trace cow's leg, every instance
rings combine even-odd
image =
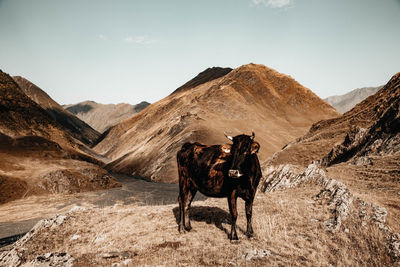
[[[254,231],[253,233],[252,222],[252,213],[253,199],[249,200],[246,200],[245,203],[246,216],[247,220],[247,225],[246,236],[250,238],[251,236],[252,238]]]
[[[197,191],[196,189],[190,189],[192,190],[188,190],[187,197],[184,208],[184,220],[185,230],[191,231],[190,230],[192,229],[189,216],[190,214],[190,209],[191,203],[194,198]]]
[[[230,240],[238,240],[238,237],[236,231],[237,210],[237,198],[236,193],[234,190],[228,197],[228,203],[231,216],[231,230],[230,237],[229,235]]]
[[[185,204],[187,199],[188,191],[188,181],[189,177],[188,177],[186,168],[181,166],[179,163],[179,159],[178,161],[178,165],[179,183],[179,194],[178,198],[179,208],[179,216],[178,231],[181,232],[185,232],[184,226],[185,224]]]
[[[179,209],[179,216],[178,221],[179,219],[178,227],[178,231],[180,232],[184,232],[184,199],[183,201],[184,197],[183,194],[180,193],[178,197]]]

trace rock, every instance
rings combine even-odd
[[[53,217],[48,219],[43,219],[38,222],[33,228],[13,245],[11,250],[0,255],[0,266],[19,266],[25,259],[27,252],[24,246],[29,240],[33,239],[38,232],[52,230],[64,223],[69,217],[65,215],[57,215]],[[46,265],[49,266],[58,266],[56,265]],[[33,265],[38,267],[40,265]]]
[[[263,173],[264,175],[260,184],[260,190],[263,192],[271,192],[281,190],[288,188],[294,187],[298,185],[303,182],[311,180],[317,180],[322,178],[326,176],[324,171],[320,169],[315,163],[309,165],[305,171],[301,172],[294,166],[289,164],[276,166],[268,166],[263,168]]]
[[[247,261],[249,261],[255,259],[260,259],[271,255],[271,253],[269,250],[255,249],[247,249],[243,255],[242,254],[242,259],[244,259]]]
[[[353,162],[350,162],[354,165],[363,166],[369,165],[372,165],[372,161],[370,157],[364,156],[360,157],[355,158]]]
[[[106,259],[111,258],[116,258],[120,256],[121,255],[117,252],[108,252],[110,253],[105,253],[101,256]]]
[[[103,235],[105,234],[101,235],[100,235],[95,238],[93,242],[96,243],[104,242],[107,238],[107,235]]]
[[[73,206],[69,212],[70,213],[72,213],[80,211],[85,211],[86,209],[86,208],[81,206],[75,205],[74,208]]]
[[[400,236],[398,233],[395,233],[391,234],[388,240],[388,245],[391,251],[392,255],[391,255],[394,260],[398,262],[400,261]]]
[[[55,252],[53,253],[47,253],[43,255],[39,255],[33,260],[29,262],[24,264],[23,266],[42,267],[59,266],[72,267],[75,260],[72,256],[66,253],[61,253]]]
[[[373,215],[372,219],[377,223],[380,228],[384,228],[385,226],[387,214],[387,210],[385,208],[378,206],[375,205],[373,208]]]
[[[132,259],[126,259],[118,263],[114,263],[113,262],[112,267],[127,266],[128,266],[132,265],[133,261]]]
[[[350,192],[348,188],[342,183],[328,177],[324,177],[319,180],[319,183],[324,183],[325,187],[317,194],[316,199],[328,199],[328,206],[332,207],[333,218],[329,220],[324,222],[324,224],[330,231],[334,232],[338,231],[341,225],[343,220],[345,220],[350,212],[352,201],[353,203],[353,196]]]
[[[266,170],[263,171],[264,175],[261,184],[261,188],[260,188],[262,192],[271,192],[288,188],[292,187],[296,184],[296,180],[298,177],[291,169],[291,165],[287,164],[288,165],[280,165],[277,167],[273,166],[269,166]]]
[[[19,266],[22,262],[22,257],[21,252],[15,249],[10,250],[12,251],[2,253],[0,256],[0,266]]]
[[[73,241],[78,239],[82,236],[78,235],[73,235],[75,236],[72,236],[70,240]]]

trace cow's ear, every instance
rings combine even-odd
[[[260,144],[257,142],[253,142],[251,146],[251,154],[253,154],[258,153],[258,152],[260,148]]]
[[[254,140],[255,136],[255,134],[253,130],[252,133],[251,139]]]
[[[221,149],[224,153],[229,154],[231,151],[231,145],[229,144],[223,144],[221,147]]]

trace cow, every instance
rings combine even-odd
[[[179,205],[178,232],[191,231],[191,226],[189,217],[190,205],[198,190],[207,197],[227,198],[231,217],[231,231],[229,235],[229,240],[239,240],[236,231],[237,207],[237,198],[240,197],[245,201],[245,206],[247,222],[247,229],[245,234],[249,238],[253,236],[252,220],[252,208],[254,199],[259,182],[262,175],[260,165],[257,154],[260,148],[260,144],[254,140],[255,135],[253,131],[251,136],[243,134],[232,137],[225,134],[228,139],[232,141],[232,144],[218,145],[207,146],[199,143],[185,143],[177,153],[177,160],[179,179],[179,192],[178,201]]]

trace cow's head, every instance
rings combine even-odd
[[[240,178],[243,174],[242,166],[246,159],[249,155],[254,154],[258,152],[260,147],[259,143],[254,141],[255,135],[253,131],[251,136],[243,134],[233,137],[225,134],[226,137],[233,142],[231,148],[232,162],[231,166],[229,170],[229,176],[232,178]]]

